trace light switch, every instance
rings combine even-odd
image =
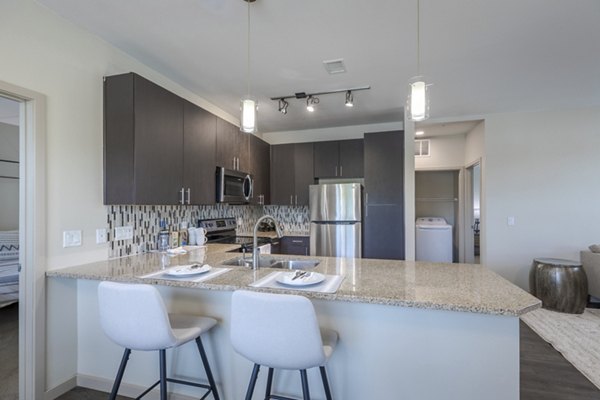
[[[507,225],[510,226],[514,226],[516,224],[515,217],[513,216],[508,216],[507,219]]]
[[[107,232],[106,228],[98,228],[100,229],[96,229],[96,243],[98,244],[102,244],[107,242]]]
[[[74,247],[81,246],[82,242],[82,231],[80,230],[73,230],[69,231],[63,231],[63,246],[64,248],[69,247]]]

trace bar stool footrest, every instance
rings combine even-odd
[[[171,378],[166,378],[167,382],[186,385],[191,386],[207,389],[207,392],[199,399],[201,400],[205,399],[210,393],[211,395],[212,390],[211,386],[204,384],[187,381]],[[160,379],[158,381],[145,390],[142,394],[135,398],[135,400],[140,400],[146,395],[154,388],[160,384]],[[292,398],[288,400],[293,400]]]

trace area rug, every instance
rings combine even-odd
[[[584,375],[596,386],[600,389],[600,309],[588,309],[582,314],[568,314],[550,311],[545,309],[539,309],[528,313],[522,316],[521,320],[558,351],[578,370]]]

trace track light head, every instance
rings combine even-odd
[[[289,104],[285,99],[280,99],[279,102],[279,107],[278,111],[285,115],[286,113],[287,115],[287,111]]]
[[[307,99],[307,111],[312,112],[316,111],[315,110],[315,106],[319,103],[319,99],[310,95]]]
[[[349,89],[346,93],[345,104],[346,107],[353,107],[353,96],[351,91]]]

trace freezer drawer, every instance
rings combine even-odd
[[[362,258],[362,235],[361,233],[362,227],[361,223],[354,222],[350,223],[320,223],[312,222],[310,229],[310,255],[315,256],[340,257],[347,257]]]

